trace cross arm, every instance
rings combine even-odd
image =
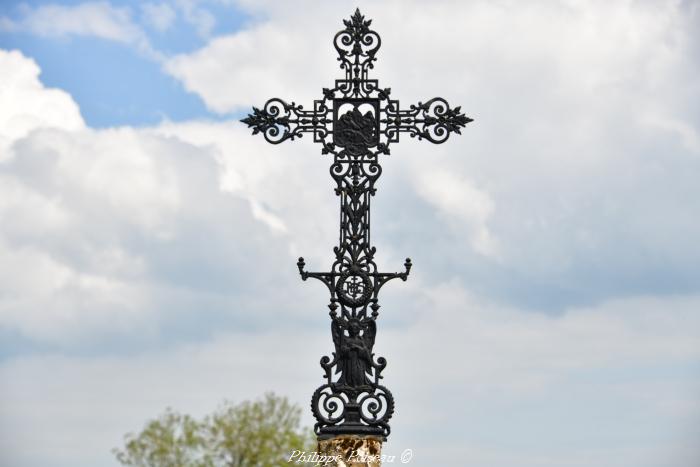
[[[424,102],[419,102],[403,110],[399,108],[399,101],[390,99],[385,110],[385,114],[381,122],[385,124],[386,134],[390,141],[394,142],[398,141],[399,133],[406,132],[412,137],[416,137],[420,140],[425,139],[433,143],[438,144],[445,142],[449,137],[451,133],[461,134],[461,128],[473,120],[461,112],[461,106],[451,108],[445,99],[437,97]]]
[[[331,297],[335,299],[337,292],[338,280],[342,280],[343,277],[349,275],[356,275],[356,273],[345,271],[336,270],[338,263],[334,264],[332,271],[326,272],[311,272],[305,270],[306,263],[303,257],[300,257],[297,263],[297,266],[302,279],[305,281],[309,278],[318,279],[326,285],[331,293]],[[367,272],[360,272],[359,276],[364,277],[369,281],[371,277],[370,286],[375,300],[379,291],[384,284],[389,281],[395,279],[407,280],[412,267],[412,262],[410,258],[406,258],[404,265],[404,272],[382,273],[376,271],[376,266],[372,261],[372,268],[375,271]],[[367,299],[370,299],[368,294]]]
[[[379,289],[387,282],[393,279],[400,279],[405,282],[408,278],[412,267],[412,262],[410,258],[406,258],[404,265],[405,269],[403,273],[374,273],[373,275],[375,278],[375,290],[378,294]]]
[[[261,133],[269,143],[278,144],[284,141],[302,137],[304,132],[310,132],[314,134],[314,140],[321,141],[330,131],[329,126],[332,122],[332,110],[327,107],[323,101],[315,101],[313,110],[304,110],[302,105],[298,105],[293,102],[288,103],[278,98],[274,98],[267,101],[262,108],[253,107],[253,112],[241,121],[253,129],[252,135]]]

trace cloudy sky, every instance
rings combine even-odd
[[[405,138],[386,159],[373,206],[373,236],[382,270],[400,270],[406,255],[414,260],[411,279],[384,288],[376,352],[389,360],[384,379],[398,401],[386,454],[414,450],[413,466],[538,467],[692,467],[700,464],[700,145],[700,3],[693,1],[377,1],[359,4],[383,39],[374,76],[405,104],[441,95],[475,119],[460,136],[438,146]],[[168,406],[196,415],[212,411],[224,398],[241,402],[273,389],[305,407],[322,377],[318,359],[332,350],[324,289],[319,283],[301,283],[294,261],[303,254],[311,270],[329,266],[337,236],[337,203],[326,159],[308,138],[272,147],[237,123],[247,109],[275,95],[306,104],[340,74],[330,40],[358,3],[254,0],[170,0],[146,2],[68,0],[61,2],[3,2],[0,6],[0,465],[15,467],[115,467],[110,449]]]

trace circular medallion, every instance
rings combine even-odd
[[[336,284],[336,292],[341,302],[348,306],[361,306],[367,303],[371,297],[373,290],[372,281],[366,273],[362,272],[355,273],[347,272],[340,277]]]

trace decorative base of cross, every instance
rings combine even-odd
[[[325,456],[326,459],[334,459],[328,463],[324,464],[324,467],[381,467],[381,458],[382,438],[373,436],[347,435],[342,435],[327,439],[319,439],[317,451],[320,456]]]

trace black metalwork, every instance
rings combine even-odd
[[[410,259],[406,259],[403,272],[386,273],[378,271],[374,258],[376,249],[370,243],[370,199],[376,193],[375,184],[382,171],[378,158],[380,154],[388,155],[390,143],[398,142],[401,133],[436,143],[442,143],[472,120],[464,115],[459,107],[451,108],[445,100],[438,97],[401,109],[398,101],[390,98],[390,88],[379,88],[378,80],[368,78],[382,40],[358,9],[350,19],[343,21],[346,28],[335,34],[334,45],[346,77],[336,80],[333,88],[323,88],[323,98],[315,101],[312,109],[306,110],[300,105],[273,98],[242,120],[257,134],[261,133],[268,142],[276,144],[312,133],[314,140],[322,145],[321,153],[333,155],[330,173],[336,183],[335,194],[340,197],[340,242],[334,249],[335,259],[329,272],[308,272],[303,257],[297,263],[302,279],[314,278],[324,283],[330,292],[331,329],[335,348],[332,359],[326,356],[321,359],[326,381],[312,396],[312,410],[317,422],[314,429],[320,438],[341,434],[372,434],[387,437],[390,431],[388,422],[394,412],[394,400],[390,391],[380,383],[386,360],[373,354],[379,305],[378,294],[383,285],[393,279],[407,280],[412,264]]]

